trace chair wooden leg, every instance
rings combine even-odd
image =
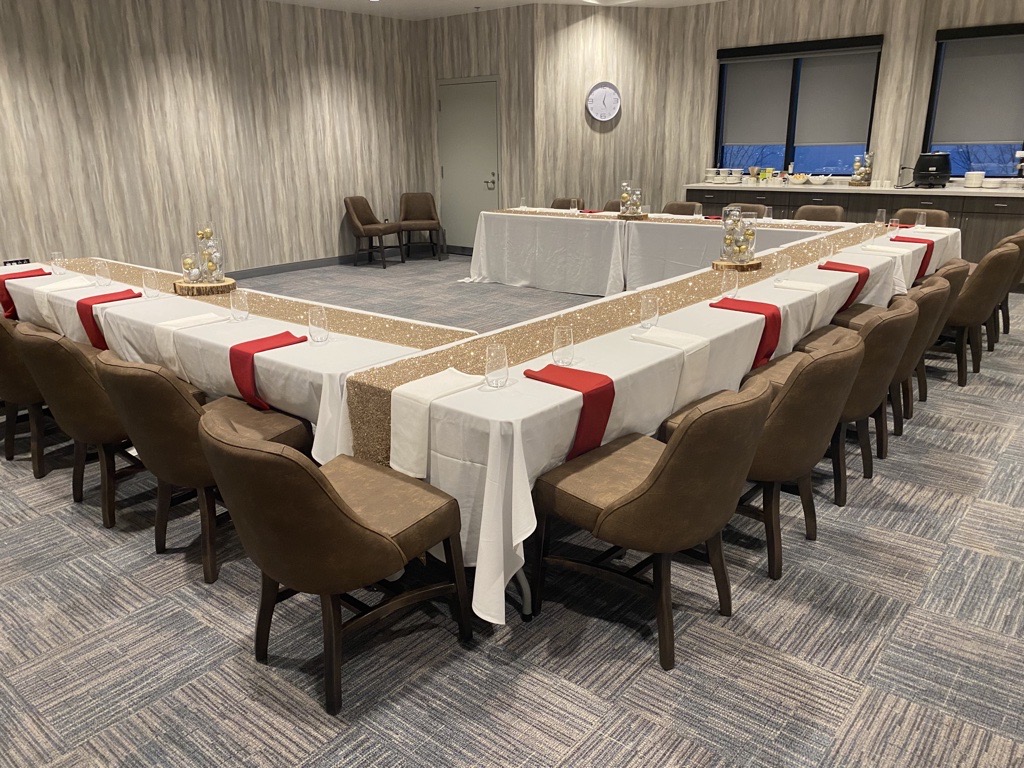
[[[904,430],[903,401],[900,383],[892,382],[889,388],[889,398],[893,413],[893,435],[902,437]]]
[[[280,584],[265,573],[261,573],[261,593],[257,616],[255,636],[255,657],[258,663],[267,664],[268,658],[269,638],[273,615],[277,600]]]
[[[44,447],[44,419],[42,405],[37,404],[28,406],[28,410],[30,430],[30,452],[33,472],[33,476],[37,479],[43,478],[46,474]]]
[[[847,499],[847,484],[846,451],[845,441],[846,425],[840,421],[833,435],[831,445],[831,456],[833,468],[833,476],[835,504],[841,507],[846,505]]]
[[[957,379],[958,386],[964,387],[967,382],[967,366],[966,353],[967,331],[966,327],[957,327],[956,331],[955,346],[957,363],[958,381]]]
[[[805,519],[805,537],[809,540],[816,540],[817,534],[816,512],[813,495],[813,491],[812,476],[810,474],[798,479],[797,483]]]
[[[115,524],[115,493],[116,489],[115,468],[115,446],[109,444],[99,445],[99,457],[101,481],[101,507],[102,521],[105,528],[112,528]]]
[[[440,251],[437,243],[435,239],[435,231],[431,230],[429,233],[429,237],[431,246],[432,253],[435,258],[440,261]]]
[[[406,249],[402,250],[402,232],[398,232],[399,246],[399,251],[401,259],[401,263],[406,263],[407,253],[411,254],[411,233],[405,233],[406,237]]]
[[[674,652],[674,632],[671,587],[671,568],[672,554],[656,553],[654,557],[653,579],[656,598],[656,610],[659,646],[659,660],[663,669],[670,670],[675,667]]]
[[[459,638],[464,642],[472,641],[472,627],[470,611],[470,603],[466,581],[460,537],[456,535],[444,540],[444,552],[456,590],[456,595],[454,608],[459,628]]]
[[[320,595],[322,613],[325,673],[326,701],[326,711],[334,716],[340,711],[341,705],[342,628],[341,603],[338,595]]]
[[[873,415],[876,433],[876,454],[879,459],[885,459],[888,455],[888,420],[887,416],[888,412],[884,400]]]
[[[994,309],[992,314],[986,321],[984,325],[987,343],[987,348],[989,352],[995,351],[995,345],[998,340],[998,309]]]
[[[968,340],[970,348],[972,368],[973,373],[979,373],[981,369],[981,362],[983,353],[982,349],[981,334],[981,325],[973,325],[968,328]]]
[[[216,581],[218,576],[216,546],[216,504],[213,486],[208,486],[197,490],[200,509],[201,537],[201,551],[205,583],[212,583]]]
[[[378,249],[382,264],[382,268],[386,270],[387,264],[385,253],[384,238],[382,234],[378,239]]]
[[[768,571],[769,578],[777,580],[781,577],[782,567],[780,505],[781,482],[766,482],[762,484],[763,512],[763,519],[767,543]]]
[[[1002,332],[1005,334],[1009,334],[1010,330],[1009,296],[1009,294],[1006,295],[1000,304],[999,308],[1001,312],[1002,322]]]
[[[868,419],[862,419],[855,422],[856,433],[862,456],[863,472],[864,478],[869,479],[873,476],[873,462],[868,423]]]
[[[719,602],[719,614],[725,616],[732,616],[731,588],[728,573],[723,551],[721,531],[719,531],[705,542],[709,561],[711,565],[715,579]]]
[[[913,417],[913,404],[914,400],[913,393],[913,378],[909,377],[901,383],[902,407],[904,420],[911,420]]]
[[[84,474],[87,454],[87,444],[75,440],[74,445],[74,458],[72,482],[72,493],[73,499],[76,503],[80,503],[83,499]]]
[[[549,531],[549,524],[548,517],[545,511],[538,507],[536,511],[537,521],[536,536],[536,563],[533,575],[533,582],[531,586],[532,598],[532,614],[535,616],[540,614],[542,608],[546,566],[545,559],[547,552],[547,539]]]
[[[916,374],[918,389],[918,398],[921,403],[927,401],[927,391],[928,387],[927,382],[926,367],[923,355],[915,370]]]
[[[19,409],[16,404],[9,402],[4,402],[5,429],[4,442],[4,449],[5,459],[9,461],[13,460],[15,456],[15,444],[17,424],[17,418]]]
[[[173,485],[158,479],[157,490],[157,506],[154,531],[155,539],[155,553],[164,553],[166,549],[166,538],[169,515],[171,505]]]

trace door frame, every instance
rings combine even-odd
[[[444,86],[491,82],[495,83],[496,103],[496,151],[498,208],[504,207],[503,200],[502,180],[504,172],[502,164],[502,127],[501,123],[502,105],[501,77],[495,74],[470,77],[452,78],[437,78],[435,82],[435,102],[440,105],[440,88]],[[443,218],[443,199],[441,193],[441,171],[439,111],[433,111],[435,174],[437,181],[438,197]],[[452,252],[459,252],[465,250],[467,254],[471,253],[471,248],[452,247]]]

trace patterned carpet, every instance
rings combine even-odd
[[[224,564],[217,584],[202,584],[195,502],[176,506],[165,555],[153,554],[154,482],[142,473],[120,488],[117,528],[105,531],[99,523],[97,470],[89,466],[84,503],[70,502],[71,448],[52,431],[49,476],[34,481],[26,454],[0,466],[0,764],[13,766],[172,765],[390,766],[419,765],[555,766],[1019,766],[1024,764],[1024,326],[1019,325],[961,390],[950,357],[930,358],[931,392],[870,482],[853,473],[848,507],[833,507],[824,473],[817,477],[819,540],[804,540],[798,502],[784,499],[784,576],[778,583],[767,580],[764,544],[755,523],[737,518],[725,549],[733,582],[735,616],[719,617],[710,569],[681,557],[673,568],[678,668],[665,673],[657,663],[653,607],[628,592],[561,571],[552,571],[543,615],[493,628],[478,622],[472,648],[461,647],[446,604],[422,610],[347,642],[342,714],[334,719],[324,713],[319,605],[304,595],[279,605],[270,644],[270,666],[256,664],[251,650],[259,577],[229,526],[218,534]],[[570,535],[560,546],[593,546],[582,537]],[[851,442],[851,467],[860,466]]]

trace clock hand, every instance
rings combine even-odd
[[[606,107],[607,94],[604,94],[602,100],[602,105]]]

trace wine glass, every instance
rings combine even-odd
[[[153,272],[145,271],[142,277],[142,288],[144,296],[148,299],[157,298],[160,294],[157,274]]]
[[[887,219],[887,212],[885,208],[880,208],[876,210],[875,223],[875,228],[876,236],[879,236],[885,232],[885,227]]]
[[[488,387],[496,389],[506,386],[509,376],[506,346],[502,344],[491,344],[486,347],[485,370],[485,381]]]
[[[321,305],[314,305],[309,308],[308,313],[308,335],[311,344],[317,345],[326,343],[329,339],[329,331],[325,307]]]
[[[896,217],[889,219],[887,235],[894,236],[899,233],[900,225],[900,219]]]
[[[649,292],[641,294],[640,300],[640,327],[644,329],[648,329],[658,324],[660,312],[660,305],[658,297]]]
[[[106,261],[97,261],[94,268],[94,284],[97,286],[109,286],[112,282],[109,265]]]
[[[554,364],[562,366],[571,366],[574,356],[574,349],[573,332],[571,326],[557,326],[554,332],[552,356]]]
[[[230,306],[232,321],[239,322],[247,320],[249,316],[248,292],[236,289],[229,294],[230,298]]]

